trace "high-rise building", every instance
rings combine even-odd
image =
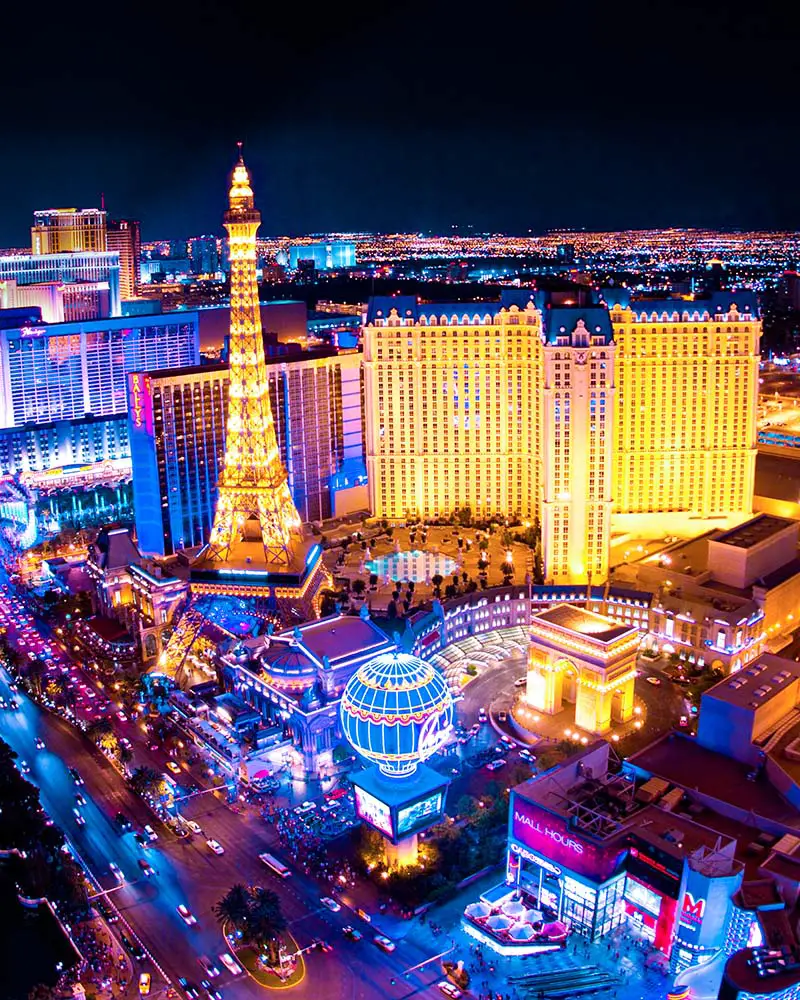
[[[76,323],[29,325],[0,329],[0,427],[20,427],[30,424],[127,414],[127,376],[129,372],[199,364],[198,315],[192,311],[171,314],[87,321]]]
[[[229,386],[223,466],[217,489],[217,501],[209,541],[192,565],[190,575],[192,600],[172,636],[160,667],[185,684],[191,679],[193,647],[207,625],[220,617],[219,597],[228,597],[247,602],[253,613],[285,620],[313,617],[318,611],[320,589],[330,579],[322,563],[321,546],[304,530],[290,492],[286,471],[281,462],[269,397],[256,276],[256,237],[261,221],[241,152],[230,182],[229,206],[223,221],[229,237],[231,268],[231,322],[229,344]]]
[[[641,300],[627,303],[608,294],[608,307],[586,287],[567,294],[507,291],[499,301],[455,305],[421,304],[409,297],[374,299],[369,306],[364,330],[366,443],[371,506],[374,516],[401,519],[411,514],[431,519],[468,506],[476,516],[541,517],[546,580],[555,583],[600,583],[607,575],[611,515],[678,513],[703,518],[751,513],[755,467],[760,319],[754,293],[738,290],[718,292],[706,299]]]
[[[122,220],[109,220],[107,228],[107,246],[109,251],[115,252],[119,255],[120,269],[120,294],[123,301],[135,298],[138,284],[141,243],[140,224],[137,220],[124,219]]]
[[[289,247],[289,267],[293,270],[300,269],[303,262],[311,262],[314,270],[337,270],[354,267],[356,263],[355,243],[346,241],[333,241],[329,242],[316,242],[301,244],[296,244]]]
[[[31,230],[31,245],[33,255],[43,255],[80,252],[103,252],[107,249],[106,234],[106,212],[98,209],[85,209],[66,208],[38,211],[34,212],[34,224]]]
[[[196,275],[214,275],[219,269],[219,255],[216,237],[204,236],[188,240],[188,255],[191,261],[191,272]]]
[[[168,556],[179,549],[200,546],[208,540],[216,501],[216,484],[222,472],[229,376],[226,364],[129,375],[129,414],[138,542],[143,553]],[[367,506],[361,411],[360,353],[340,355],[322,351],[305,353],[292,360],[266,359],[269,394],[281,462],[287,470],[290,492],[303,522],[319,521]]]
[[[500,302],[464,304],[419,304],[414,297],[374,298],[369,305],[364,332],[365,411],[368,478],[372,513],[376,517],[401,519],[412,513],[430,519],[467,506],[478,518],[491,515],[529,517],[538,515],[541,485],[541,448],[539,406],[543,373],[541,313],[530,303],[521,307],[509,297]]]
[[[616,347],[615,376],[617,395],[613,489],[615,513],[651,514],[682,510],[702,517],[729,514],[748,514],[752,510],[757,442],[757,412],[759,345],[761,322],[754,292],[733,290],[714,294],[709,300],[641,300],[624,307],[613,305],[610,313]]]
[[[107,314],[115,318],[121,315],[120,296],[120,273],[119,254],[111,252],[76,251],[50,254],[17,255],[0,257],[0,283],[10,280],[15,281],[18,287],[54,282],[66,287],[75,284],[96,285],[99,292],[107,289],[108,303]]]
[[[543,551],[548,580],[554,584],[605,581],[608,569],[611,512],[614,394],[614,342],[608,311],[603,307],[562,305],[549,301],[546,305],[546,338],[544,348],[544,381],[541,411],[543,468],[541,518]]]

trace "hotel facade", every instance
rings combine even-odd
[[[371,508],[375,517],[399,520],[412,516],[436,519],[468,506],[473,515],[540,519],[547,583],[597,583],[607,578],[611,515],[681,513],[703,518],[751,513],[754,484],[760,319],[754,293],[740,290],[716,293],[711,299],[630,300],[621,294],[602,298],[588,288],[559,293],[507,289],[498,301],[457,305],[421,304],[411,297],[372,299],[364,328],[365,425]]]

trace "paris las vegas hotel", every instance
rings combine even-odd
[[[367,466],[373,516],[399,521],[413,514],[430,520],[467,506],[478,517],[494,514],[540,520],[547,583],[601,583],[608,577],[611,521],[614,516],[680,513],[701,519],[751,514],[754,485],[760,321],[755,294],[745,290],[717,291],[707,298],[630,299],[625,290],[598,292],[580,287],[561,293],[516,289],[503,291],[500,301],[450,305],[418,303],[412,296],[372,299],[364,328],[365,405]]]

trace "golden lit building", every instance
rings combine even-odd
[[[614,416],[614,343],[607,309],[597,306],[559,305],[557,300],[546,305],[542,415],[543,490],[541,516],[544,563],[548,583],[599,583],[607,579],[612,495],[612,459]]]
[[[757,445],[757,414],[760,320],[754,293],[744,290],[717,292],[710,300],[641,300],[624,307],[612,305],[610,313],[616,347],[617,418],[615,424],[613,493],[615,513],[687,512],[701,517],[751,513]]]
[[[34,212],[34,224],[31,229],[32,251],[34,255],[54,254],[69,252],[103,252],[107,250],[106,212],[98,209],[84,209],[66,208],[38,211]]]
[[[121,220],[109,220],[106,235],[108,250],[119,254],[120,264],[120,296],[123,301],[135,299],[137,293],[141,238],[140,233],[140,224],[137,220],[125,219]]]
[[[636,627],[624,625],[596,613],[571,605],[561,604],[535,615],[531,621],[526,690],[519,706],[519,721],[524,725],[525,710],[529,708],[542,713],[554,715],[562,711],[564,701],[575,703],[575,725],[580,729],[594,733],[606,733],[613,722],[624,723],[632,718],[636,657],[641,635]]]
[[[378,518],[403,519],[411,514],[432,519],[468,507],[474,515],[538,516],[540,489],[541,424],[539,412],[543,371],[541,315],[525,294],[490,303],[420,305],[413,296],[372,299],[364,327],[364,362],[367,466],[372,514]]]
[[[608,578],[611,521],[614,515],[684,514],[698,519],[751,513],[754,482],[760,321],[754,293],[742,290],[715,292],[711,298],[621,301],[608,295],[608,305],[590,287],[564,292],[505,290],[499,301],[452,305],[424,304],[411,297],[378,298],[369,303],[364,330],[365,431],[371,508],[377,518],[438,517],[469,506],[473,514],[540,519],[546,583],[599,584]]]

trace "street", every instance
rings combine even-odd
[[[432,994],[431,986],[441,978],[436,962],[403,980],[402,973],[439,951],[432,941],[428,954],[399,940],[395,951],[386,955],[371,942],[376,931],[345,906],[335,915],[318,902],[329,891],[298,872],[284,880],[273,876],[257,858],[264,850],[279,850],[273,830],[252,814],[239,814],[213,793],[192,797],[183,804],[182,813],[202,826],[203,835],[181,839],[155,819],[149,808],[130,791],[121,775],[79,730],[10,689],[11,677],[3,670],[0,679],[0,697],[19,701],[19,710],[0,709],[0,735],[30,768],[27,777],[39,787],[44,808],[65,833],[81,859],[122,916],[114,929],[139,939],[148,956],[133,968],[153,973],[153,993],[183,977],[196,984],[206,975],[198,960],[204,955],[216,961],[227,948],[212,908],[235,882],[268,886],[279,895],[288,927],[300,947],[307,947],[315,938],[329,941],[333,950],[306,952],[307,976],[292,992],[297,997],[325,996],[326,1000],[352,1000]],[[215,982],[229,998],[256,997],[263,988],[245,975],[235,979],[225,969]],[[158,832],[158,840],[144,849],[137,844],[133,833],[149,823]],[[119,729],[128,734],[138,755],[144,749],[137,725],[123,723]],[[349,923],[359,927],[365,936],[359,943],[346,940],[341,929]],[[123,834],[113,819],[121,811],[133,822],[134,830]],[[183,903],[197,917],[197,924],[187,927],[176,908]],[[205,843],[210,837],[222,844],[225,854],[215,855]],[[115,863],[126,879],[120,889],[109,865]],[[67,768],[75,767],[86,783],[78,788]],[[139,866],[140,859],[152,865],[155,873],[148,877]],[[86,799],[85,807],[75,805],[78,791]],[[77,807],[86,824],[79,825],[74,812]],[[44,741],[45,749],[37,749],[35,739]]]

